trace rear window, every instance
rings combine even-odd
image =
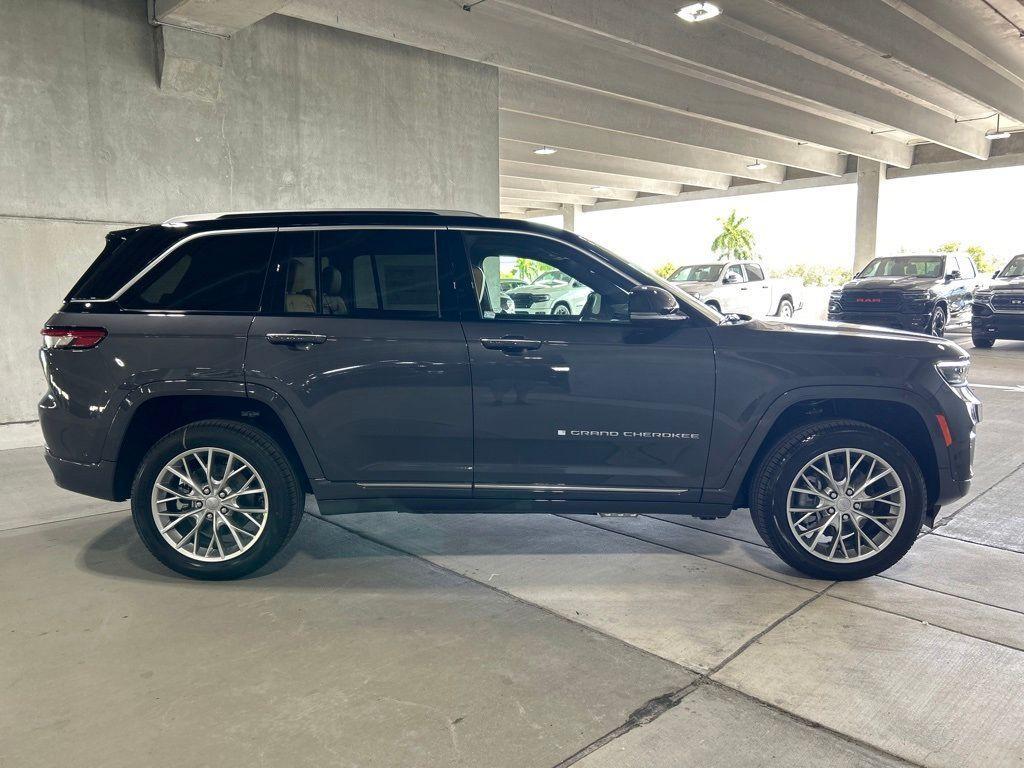
[[[161,227],[145,226],[111,232],[107,234],[104,248],[68,294],[64,300],[103,300],[111,297],[151,261],[159,255],[181,233],[171,232]]]
[[[126,292],[119,302],[124,308],[192,311],[235,312],[254,312],[258,310],[265,276],[274,239],[274,232],[220,234],[204,236],[185,243],[177,248]]]

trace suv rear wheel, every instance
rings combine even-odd
[[[186,576],[203,579],[230,579],[246,575],[268,562],[294,534],[302,517],[303,496],[295,470],[279,446],[263,431],[232,421],[208,420],[187,425],[158,440],[143,459],[134,480],[131,499],[133,519],[140,536],[150,552],[166,566]]]
[[[801,426],[784,436],[763,459],[753,479],[750,505],[753,522],[763,540],[789,565],[813,577],[834,580],[858,579],[883,572],[901,559],[913,543],[921,527],[926,505],[926,485],[918,464],[906,448],[893,436],[862,422],[834,420]]]

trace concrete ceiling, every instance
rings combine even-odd
[[[695,25],[678,20],[674,11],[691,0],[381,0],[357,3],[350,0],[156,0],[158,19],[228,34],[271,11],[499,67],[499,116],[502,211],[512,215],[548,214],[563,204],[605,207],[641,204],[695,195],[770,188],[776,185],[824,183],[849,173],[858,157],[882,162],[898,173],[913,173],[924,157],[949,171],[1021,151],[1020,135],[1002,141],[987,141],[985,132],[996,127],[1024,129],[1024,2],[1020,0],[715,0],[723,14]],[[541,145],[557,149],[554,154],[533,154]]]

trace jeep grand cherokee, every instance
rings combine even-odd
[[[309,493],[324,514],[377,509],[539,512],[658,512],[720,517],[747,506],[764,541],[786,562],[811,576],[847,580],[881,572],[901,558],[941,505],[962,496],[969,487],[978,403],[966,384],[969,357],[953,342],[906,333],[722,316],[669,284],[573,234],[531,224],[455,213],[339,211],[208,215],[117,231],[44,328],[41,355],[47,389],[39,405],[49,466],[61,487],[109,500],[130,499],[135,525],[147,548],[169,568],[197,578],[234,578],[264,565],[296,531]],[[518,264],[535,274],[556,269],[589,290],[584,306],[563,315],[502,311],[500,279]]]

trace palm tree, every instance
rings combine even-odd
[[[722,225],[722,230],[714,239],[711,246],[712,252],[718,254],[719,260],[750,260],[754,258],[754,249],[755,239],[753,233],[745,225],[749,217],[738,217],[735,209],[725,218],[716,218]]]

